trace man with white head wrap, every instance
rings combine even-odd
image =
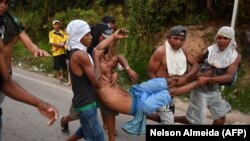
[[[85,21],[81,20],[72,20],[68,25],[66,30],[68,35],[68,39],[67,44],[70,48],[69,63],[69,67],[70,75],[72,83],[72,90],[74,94],[72,101],[73,108],[77,111],[80,121],[81,125],[74,135],[67,140],[77,140],[83,138],[86,140],[100,141],[104,141],[104,136],[103,131],[100,125],[97,114],[96,98],[95,87],[99,86],[98,80],[100,76],[100,72],[99,65],[97,58],[93,57],[93,60],[87,52],[87,47],[89,47],[91,43],[92,39],[90,32],[90,27]],[[92,64],[95,62],[95,65]]]
[[[72,104],[73,108],[77,111],[80,119],[81,127],[77,131],[77,132],[68,138],[67,141],[75,141],[83,137],[86,140],[101,141],[105,140],[104,139],[103,131],[100,125],[97,117],[96,96],[95,90],[104,87],[104,83],[100,80],[102,79],[101,74],[100,67],[100,63],[103,58],[104,49],[111,44],[114,40],[126,38],[127,36],[125,29],[121,28],[104,40],[98,44],[95,49],[94,47],[92,59],[87,52],[87,48],[90,46],[92,39],[90,32],[90,28],[88,24],[84,21],[80,20],[73,20],[67,25],[68,40],[67,45],[71,48],[69,58],[69,66],[70,74],[72,82],[72,88],[74,95],[72,100]]]
[[[206,124],[206,108],[208,108],[211,113],[213,120],[213,125],[224,125],[226,118],[226,114],[231,111],[231,107],[229,103],[222,98],[220,90],[220,85],[231,85],[235,79],[240,63],[241,59],[241,55],[236,51],[235,32],[233,28],[226,26],[224,26],[219,29],[215,39],[217,43],[208,47],[206,51],[202,54],[200,59],[202,64],[200,69],[199,80],[200,87],[192,91],[190,95],[190,103],[186,115],[187,116],[175,117],[175,122],[179,122],[187,124]]]

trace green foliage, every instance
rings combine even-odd
[[[249,68],[245,66],[247,66],[249,62],[246,62],[242,61],[242,63],[238,73],[237,83],[234,86],[230,87],[225,87],[225,89],[223,92],[223,96],[227,99],[234,109],[238,110],[245,113],[250,113],[250,109],[245,107],[250,107],[250,102],[249,104],[250,98],[250,94],[249,96],[250,91],[249,84],[250,84],[249,77],[248,79],[249,75],[246,71],[250,69]]]
[[[21,42],[17,42],[17,43],[14,48],[13,52],[14,56],[13,60],[14,64],[15,64],[21,67],[26,68],[35,68],[35,70],[34,71],[50,73],[53,71],[52,64],[53,58],[51,57],[44,57],[36,58],[25,48]],[[38,45],[40,48],[48,51],[51,48],[46,44],[42,43],[38,43]]]
[[[72,20],[76,19],[80,19],[84,20],[90,24],[91,25],[97,22],[99,22],[100,16],[96,13],[94,9],[86,10],[79,8],[75,8],[77,9],[68,9],[65,11],[58,12],[54,15],[53,19],[59,19],[65,26],[66,27],[68,23]]]
[[[130,65],[130,67],[134,69],[140,76],[140,81],[145,81],[147,78],[147,64],[151,55],[152,49],[149,47],[147,47],[151,44],[150,41],[146,41],[143,43],[137,42],[139,41],[132,37],[135,37],[129,34],[129,38],[126,39],[126,41],[122,41],[116,46],[118,54],[123,54],[127,59]]]

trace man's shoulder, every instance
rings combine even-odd
[[[90,58],[87,52],[86,52],[82,50],[74,50],[76,51],[72,52],[72,57],[71,55],[72,60],[75,60],[76,62],[85,63],[91,61],[89,60]]]
[[[156,47],[154,53],[155,54],[165,54],[166,49],[165,51],[165,45],[160,45]]]

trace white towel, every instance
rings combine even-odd
[[[231,64],[236,60],[238,54],[234,46],[236,46],[236,45],[235,41],[231,40],[232,44],[231,42],[228,47],[223,51],[219,51],[218,46],[217,44],[214,44],[208,47],[209,54],[208,57],[208,62],[211,66],[212,65],[217,68],[225,68],[229,66]]]
[[[208,57],[208,63],[212,65],[217,68],[225,68],[229,66],[231,64],[236,60],[238,54],[236,50],[237,45],[235,41],[235,32],[233,28],[226,26],[224,26],[220,28],[216,36],[220,35],[231,39],[231,40],[228,46],[225,50],[221,51],[219,49],[217,44],[214,44],[208,47],[209,54]]]
[[[177,50],[173,50],[170,45],[168,41],[167,40],[165,44],[166,50],[166,57],[168,72],[169,76],[179,75],[183,75],[186,71],[187,67],[187,62],[186,57],[182,49],[183,48],[181,48]]]

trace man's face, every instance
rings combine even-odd
[[[110,67],[108,63],[108,61],[107,61],[103,58],[101,59],[100,60],[100,68],[101,74],[107,75],[105,74],[110,73],[111,68]]]
[[[185,41],[185,38],[180,36],[170,36],[168,40],[170,45],[171,45],[171,46],[173,50],[177,50],[181,48],[183,45]]]
[[[114,31],[116,30],[116,24],[111,22],[108,23],[108,24],[110,28]]]
[[[88,33],[82,37],[80,41],[84,46],[89,47],[91,44],[92,40],[92,36],[90,32]]]
[[[58,30],[60,29],[61,25],[60,23],[56,22],[57,23],[53,24],[53,29]]]
[[[224,51],[228,46],[231,40],[230,38],[225,37],[221,35],[218,35],[216,38],[216,42],[220,51]]]
[[[0,0],[0,16],[5,15],[3,14],[7,11],[8,7],[8,4],[9,0]]]

